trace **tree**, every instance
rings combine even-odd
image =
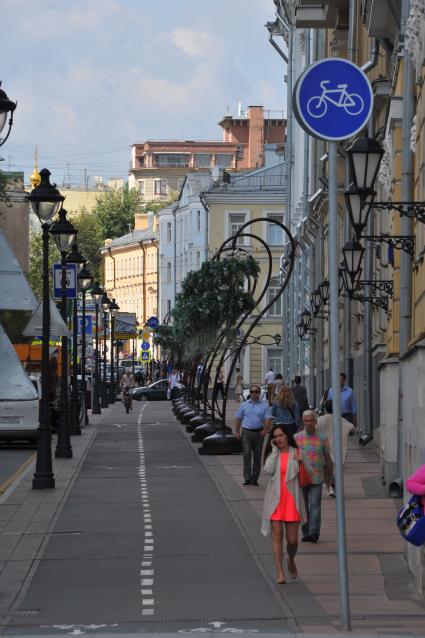
[[[30,264],[28,274],[28,280],[35,294],[40,301],[42,298],[43,282],[42,278],[43,264],[43,247],[42,232],[38,233],[32,233],[30,241]],[[61,256],[59,251],[51,236],[49,236],[49,263],[50,285],[50,292],[53,293],[53,286],[51,276],[54,263],[61,261]]]
[[[96,203],[93,209],[93,213],[97,218],[101,228],[102,239],[115,238],[127,234],[134,225],[134,218],[136,213],[140,212],[142,203],[141,195],[134,189],[129,189],[126,187],[122,189],[117,189],[103,193],[97,198]]]
[[[0,322],[6,333],[12,343],[29,343],[33,340],[32,336],[25,337],[22,333],[30,319],[32,314],[31,311],[1,310],[0,313]]]
[[[101,275],[102,257],[100,251],[104,244],[102,226],[97,216],[94,211],[89,211],[83,207],[75,217],[71,220],[78,230],[77,241],[79,249],[83,256],[87,259],[89,267],[95,280],[101,281]]]

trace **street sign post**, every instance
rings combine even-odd
[[[92,316],[90,315],[85,315],[85,332],[86,336],[92,334]],[[82,335],[83,316],[81,315],[77,315],[77,333],[78,335]]]
[[[351,629],[348,582],[345,510],[342,448],[339,343],[339,291],[338,270],[339,266],[338,251],[337,152],[337,142],[352,137],[365,127],[370,118],[373,106],[373,93],[369,80],[363,71],[350,61],[339,58],[325,58],[308,67],[302,74],[295,85],[293,97],[293,106],[295,117],[302,128],[310,135],[328,141],[328,257],[329,299],[329,328],[331,383],[333,390],[333,430],[336,489],[336,501],[341,618],[344,630]]]
[[[151,354],[150,351],[142,351],[141,353],[140,360],[143,362],[150,362],[151,358]]]
[[[72,299],[76,298],[77,294],[77,277],[76,264],[69,263],[66,267],[66,294],[67,298]],[[54,263],[53,268],[54,297],[60,299],[62,295],[62,267],[61,263]]]

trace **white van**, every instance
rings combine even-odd
[[[39,394],[36,388],[37,382],[33,383],[25,371],[14,349],[0,324],[0,440],[21,440],[36,441],[38,437],[39,415]]]

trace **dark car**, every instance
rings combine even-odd
[[[167,400],[168,380],[166,379],[161,379],[147,386],[134,388],[132,391],[132,395],[133,399],[138,400]]]

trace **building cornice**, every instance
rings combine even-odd
[[[208,204],[226,203],[239,204],[271,204],[286,205],[286,194],[281,192],[274,192],[270,193],[262,192],[261,193],[255,192],[245,192],[241,193],[213,193],[211,192],[205,193],[205,199]]]

